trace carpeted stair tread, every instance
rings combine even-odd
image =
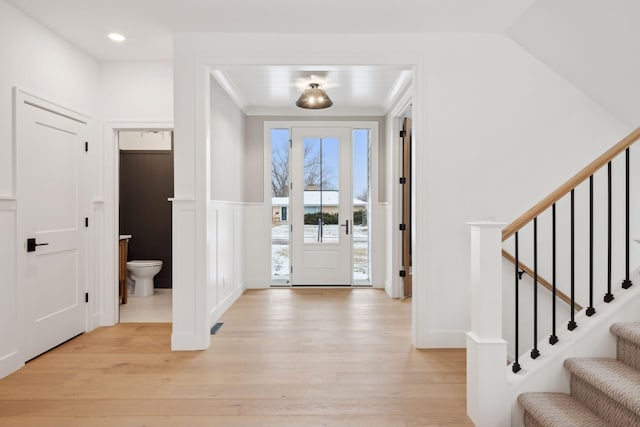
[[[622,338],[631,342],[637,345],[640,345],[640,323],[635,322],[631,323],[616,323],[610,326],[610,332],[618,337]]]
[[[609,425],[581,403],[569,395],[562,393],[525,393],[518,396],[518,401],[523,408],[532,416],[539,425],[549,427],[605,427]]]
[[[634,413],[640,416],[640,372],[628,366],[617,360],[608,358],[569,358],[564,361],[564,365],[571,373],[597,389],[605,395],[614,400]]]

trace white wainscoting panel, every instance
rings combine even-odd
[[[264,289],[270,287],[271,273],[271,253],[270,230],[266,229],[268,224],[265,220],[265,214],[266,205],[262,203],[247,204],[245,211],[245,249],[244,253],[245,267],[245,278],[246,288],[253,289]]]
[[[106,280],[105,275],[105,212],[104,210],[105,204],[103,200],[93,200],[92,209],[89,226],[89,253],[88,274],[89,282],[87,286],[87,292],[89,292],[89,303],[87,308],[88,312],[86,329],[91,330],[102,325],[111,325],[115,324],[117,318],[112,310],[108,314],[106,310],[107,305],[106,303],[107,299],[114,300],[118,298],[118,289],[119,285]]]
[[[209,201],[207,209],[207,299],[208,327],[212,327],[222,315],[242,294],[245,288],[244,278],[246,245],[245,233],[247,204],[239,202],[215,201]]]
[[[197,272],[196,227],[197,216],[195,200],[175,198],[173,202],[173,254],[180,253],[180,257],[173,256],[173,317],[172,350],[185,350],[206,349],[209,345],[209,338],[204,332],[206,325],[206,314],[202,312],[204,305],[201,298],[206,296],[206,289],[199,289]]]
[[[2,275],[0,283],[0,378],[4,377],[17,370],[25,364],[19,357],[19,325],[17,309],[16,255],[17,244],[16,239],[16,200],[7,198],[0,198],[0,205],[0,252],[0,271]]]

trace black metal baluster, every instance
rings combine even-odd
[[[625,179],[626,183],[625,196],[625,275],[626,273],[625,279],[622,284],[622,289],[627,289],[631,287],[632,283],[630,279],[630,246],[630,204],[630,151],[628,147],[625,151]]]
[[[540,353],[537,347],[537,341],[538,343],[537,334],[538,330],[537,317],[538,312],[537,307],[537,291],[538,287],[537,264],[537,216],[533,221],[533,225],[534,255],[534,278],[533,290],[534,304],[533,311],[534,316],[533,343],[533,348],[530,355],[533,360],[539,357]]]
[[[512,370],[514,374],[521,370],[521,366],[518,362],[519,350],[519,342],[518,344],[519,336],[519,324],[518,320],[519,316],[519,266],[518,241],[518,232],[515,232],[515,359],[512,365]]]
[[[575,190],[571,189],[571,210],[570,233],[571,242],[570,263],[570,277],[571,299],[571,307],[570,320],[567,326],[570,331],[576,329],[577,325],[575,321],[575,194],[574,196]]]
[[[552,333],[549,339],[549,343],[553,345],[558,342],[558,338],[556,334],[556,206],[555,202],[552,206]]]
[[[614,297],[612,293],[612,282],[611,278],[612,276],[612,164],[609,160],[607,167],[607,181],[608,203],[607,207],[608,213],[608,220],[607,231],[608,235],[607,240],[607,292],[604,297],[604,302],[608,303],[614,300]]]
[[[593,174],[589,178],[589,306],[586,311],[586,316],[591,317],[596,311],[593,305]]]

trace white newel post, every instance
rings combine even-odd
[[[505,224],[493,222],[474,222],[468,223],[470,227],[471,297],[471,329],[467,334],[467,413],[477,427],[505,427],[509,425],[510,413],[510,406],[507,400],[507,380],[506,376],[507,354],[507,343],[502,337],[502,244],[501,233]]]

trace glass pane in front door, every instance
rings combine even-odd
[[[303,187],[304,210],[300,213],[304,215],[304,243],[335,244],[339,243],[339,165],[339,140],[335,138],[304,138],[304,169],[303,182],[297,183]]]
[[[370,197],[370,129],[353,129],[353,156],[352,160],[353,194],[352,216],[353,220],[353,281],[357,284],[369,284],[370,276],[370,248],[369,217],[370,207],[369,203]]]
[[[271,279],[273,285],[288,285],[290,281],[290,262],[289,258],[290,244],[289,206],[290,192],[290,129],[271,129],[271,203],[272,207],[271,218]]]

